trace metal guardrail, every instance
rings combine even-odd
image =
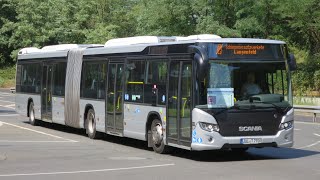
[[[317,120],[316,118],[317,114],[320,114],[320,106],[310,106],[298,105],[294,105],[294,110],[300,112],[313,113],[313,122],[316,122]]]

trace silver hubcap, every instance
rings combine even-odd
[[[162,126],[159,122],[154,128],[153,126],[152,133],[152,139],[154,143],[154,144],[158,145],[161,144],[161,143],[163,139],[163,135]]]
[[[91,113],[89,113],[88,124],[88,129],[91,134],[94,132],[94,126],[93,128],[94,124],[94,115]]]
[[[33,105],[30,109],[29,115],[30,117],[30,121],[32,121],[33,122],[35,118],[34,116],[34,112]]]

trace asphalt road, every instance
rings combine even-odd
[[[14,110],[14,94],[1,91],[0,96],[0,179],[23,179],[44,180],[57,179],[61,180],[68,179],[89,179],[93,180],[100,179],[128,179],[132,180],[151,179],[189,179],[193,180],[204,179],[287,179],[311,179],[320,180],[320,123],[311,123],[311,117],[305,116],[296,116],[295,129],[295,144],[293,148],[273,148],[251,149],[245,154],[237,154],[225,151],[193,152],[176,149],[170,154],[164,155],[157,154],[147,147],[145,142],[130,139],[107,136],[98,140],[91,140],[87,138],[84,131],[54,124],[42,123],[38,126],[31,126],[28,122],[28,118],[16,114]]]

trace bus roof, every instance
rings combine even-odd
[[[222,38],[220,39],[215,39],[214,41],[206,40],[199,40],[196,42],[205,42],[222,43],[246,43],[251,44],[249,43],[258,44],[287,44],[283,41],[276,40],[262,39],[246,38]]]
[[[105,45],[89,44],[66,44],[49,46],[45,46],[44,48],[40,49],[33,47],[28,48],[24,48],[20,50],[18,55],[18,59],[27,59],[44,58],[63,57],[67,57],[68,51],[72,49],[81,48],[86,48],[84,54],[84,55],[105,54],[127,53],[142,52],[146,48],[152,46],[171,45],[205,43],[225,43],[264,44],[285,44],[285,42],[276,40],[261,39],[243,38],[222,38],[216,35],[192,35],[194,36],[183,37],[179,37],[171,36],[173,37],[153,36],[140,36],[128,38],[121,38],[109,40]]]

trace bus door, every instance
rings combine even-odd
[[[42,73],[42,82],[41,101],[41,119],[45,121],[52,122],[52,95],[53,71],[53,65],[44,64],[43,66]]]
[[[117,135],[122,136],[123,134],[123,101],[124,73],[124,63],[123,61],[119,62],[120,61],[114,62],[110,61],[109,63],[107,76],[106,107],[106,132],[109,134]]]
[[[167,114],[167,135],[168,143],[177,144],[177,145],[190,147],[191,143],[191,102],[192,92],[191,94],[192,86],[192,65],[191,61],[171,61],[170,65],[169,76],[169,84]]]

